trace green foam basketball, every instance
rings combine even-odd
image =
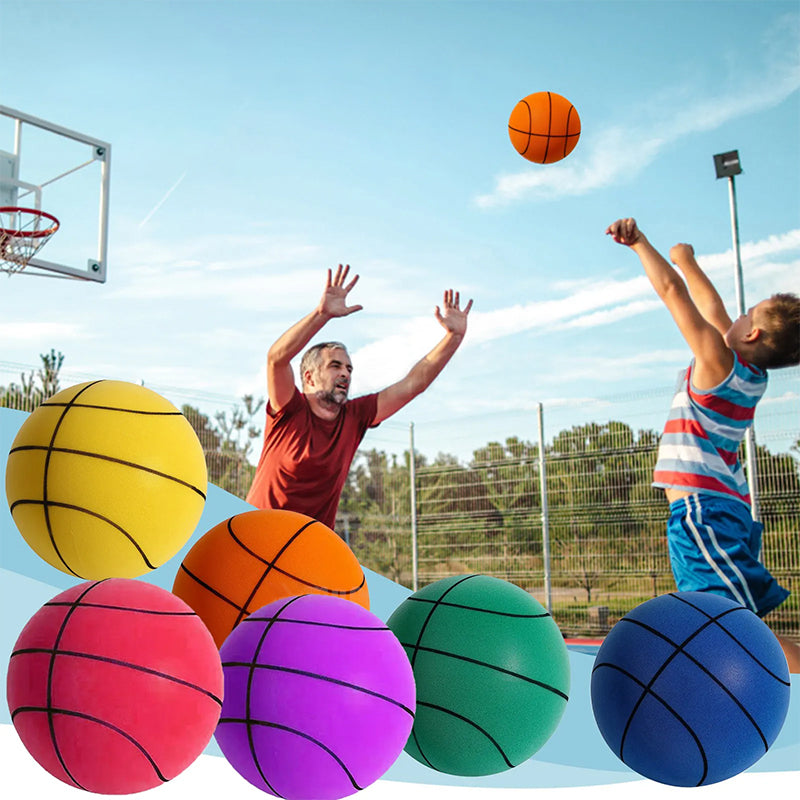
[[[415,722],[405,750],[418,761],[434,769],[451,775],[474,776],[496,774],[521,764],[543,746],[557,728],[568,701],[570,674],[567,649],[558,627],[542,605],[520,587],[499,579],[480,575],[461,575],[434,582],[408,597],[390,617],[387,624],[401,642],[411,662],[417,690],[417,706]]]

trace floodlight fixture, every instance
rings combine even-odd
[[[724,153],[713,155],[717,179],[728,178],[741,174],[742,170],[737,149]]]

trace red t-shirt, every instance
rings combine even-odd
[[[335,420],[324,420],[313,413],[305,396],[295,386],[295,392],[288,404],[275,413],[268,404],[263,447],[253,482],[246,501],[259,508],[285,509],[303,513],[333,529],[341,492],[357,449],[368,428],[377,426],[373,423],[377,410],[377,394],[369,394],[346,402]]]

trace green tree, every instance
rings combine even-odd
[[[514,512],[522,511],[526,516],[532,508],[540,506],[538,470],[539,447],[515,436],[507,438],[504,445],[497,442],[491,442],[473,452],[472,468],[481,471],[488,495],[494,506],[502,512],[508,522],[513,516]]]
[[[613,588],[620,571],[650,572],[653,567],[640,557],[643,532],[631,511],[632,497],[643,496],[642,483],[649,484],[650,474],[644,468],[643,454],[651,448],[652,437],[646,436],[641,446],[629,425],[616,421],[604,423],[587,423],[559,433],[548,450],[547,467],[548,500],[553,551],[553,571],[565,585],[577,585],[585,592],[587,604],[596,598],[596,590]]]
[[[371,569],[398,582],[410,585],[411,567],[410,461],[408,451],[404,452],[401,463],[396,455],[388,456],[385,452],[372,449],[358,452],[351,467],[340,501],[336,527],[339,533],[349,539],[351,547],[361,563]],[[418,456],[415,465],[418,469],[425,465],[424,457]]]
[[[242,396],[242,404],[234,407],[229,416],[228,412],[220,411],[215,413],[216,429],[220,436],[219,446],[223,452],[237,453],[247,457],[252,450],[254,442],[259,439],[262,433],[262,429],[258,428],[253,421],[256,414],[263,408],[265,401],[263,397],[255,400],[253,395]]]
[[[59,381],[60,371],[65,357],[62,353],[51,349],[50,353],[40,354],[42,365],[37,371],[31,370],[29,374],[21,373],[20,378],[20,386],[12,382],[7,387],[0,387],[0,407],[12,408],[27,411],[32,411],[59,391],[60,386]]]
[[[796,587],[800,572],[800,465],[796,454],[800,453],[800,438],[792,446],[787,453],[774,454],[759,444],[756,448],[758,484],[757,491],[760,519],[764,527],[762,542],[762,560],[781,585],[791,588]],[[793,636],[800,634],[800,599],[794,590],[788,600],[769,616],[772,625]]]
[[[481,471],[461,465],[455,456],[439,453],[433,464],[417,471],[417,494],[419,561],[420,572],[433,576],[448,572],[487,571],[487,564],[498,545],[504,549],[508,543],[503,534],[503,516],[491,500]]]
[[[216,412],[214,421],[191,405],[183,405],[181,410],[198,436],[205,454],[209,482],[241,498],[246,496],[256,470],[247,459],[254,440],[261,436],[261,431],[253,424],[253,417],[263,405],[264,400],[254,401],[252,396],[246,394],[242,399],[242,405],[238,405],[230,412]]]

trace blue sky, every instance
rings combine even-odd
[[[0,76],[0,103],[110,142],[113,146],[108,281],[103,285],[20,276],[0,281],[0,363],[34,365],[52,346],[66,354],[66,376],[115,378],[183,389],[207,400],[209,410],[244,393],[263,394],[265,352],[275,338],[317,303],[328,267],[344,261],[362,276],[351,298],[365,310],[329,325],[323,335],[348,343],[355,365],[354,394],[377,390],[397,379],[440,338],[432,310],[449,286],[474,299],[467,339],[436,384],[364,443],[384,449],[406,441],[408,421],[440,433],[431,451],[446,450],[454,425],[479,445],[525,418],[528,430],[506,430],[535,440],[535,403],[556,407],[591,398],[644,394],[671,385],[689,352],[641,273],[638,260],[603,234],[609,222],[632,214],[663,253],[677,241],[689,241],[735,312],[728,183],[715,178],[712,155],[738,148],[744,170],[736,184],[747,304],[778,290],[800,291],[800,4],[795,1],[572,1],[280,2],[234,0],[230,2],[53,2],[0,0],[3,40],[20,32],[16,72],[5,68]],[[560,164],[541,166],[522,160],[508,141],[507,117],[519,98],[545,89],[567,96],[581,113],[582,135],[576,150]],[[797,381],[779,390],[796,409]],[[94,220],[97,207],[87,202],[85,218]]]

